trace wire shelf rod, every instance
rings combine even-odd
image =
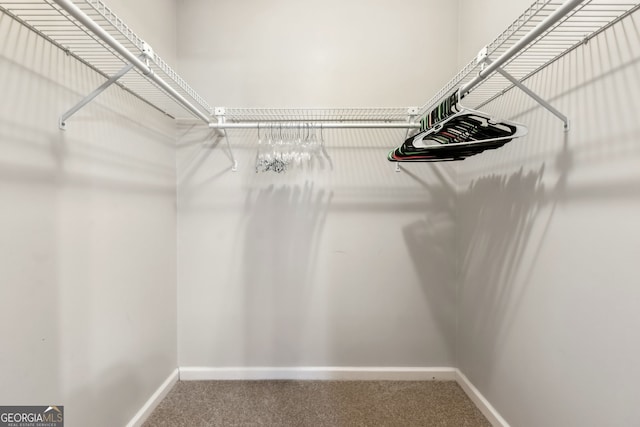
[[[575,2],[576,6],[572,9],[565,0],[537,0],[496,38],[487,45],[487,55],[495,64],[498,59],[507,56],[499,67],[521,82],[566,53],[589,41],[602,28],[606,27],[638,5],[637,1],[584,0]],[[58,3],[67,0],[17,1],[1,1],[0,11],[13,8],[21,23],[26,23],[58,46],[107,78],[129,61],[124,54],[111,46],[70,16]],[[315,122],[319,124],[360,123],[372,126],[377,124],[405,126],[412,120],[406,108],[372,109],[343,108],[331,109],[246,109],[228,108],[224,117],[225,123],[251,122],[251,126],[268,122]],[[202,120],[201,116],[186,108],[172,94],[171,89],[188,101],[211,122],[212,108],[154,52],[146,63],[153,74],[170,83],[171,91],[151,79],[141,77],[147,70],[136,68],[116,84],[175,118],[174,108],[180,113],[187,111]],[[469,87],[463,103],[473,108],[479,108],[512,88],[509,81],[474,59],[464,66],[414,114],[417,118],[430,111],[446,97],[461,87]],[[145,42],[99,0],[74,0],[79,9],[111,35],[114,40],[137,57]],[[526,43],[521,42],[548,21],[562,7],[568,7],[566,13],[556,22]],[[480,72],[484,77],[474,82]],[[513,48],[520,43],[524,43],[520,49]]]
[[[478,76],[463,86],[460,90],[462,96],[466,95],[472,88],[508,61],[518,52],[566,16],[567,13],[585,0],[567,0],[566,2],[526,35],[513,45],[505,52],[485,68],[478,73]]]
[[[278,122],[271,121],[267,122],[243,122],[239,123],[225,122],[217,123],[213,122],[208,125],[213,129],[305,129],[311,128],[314,129],[420,129],[420,123],[410,122],[317,122],[311,121],[289,122],[282,123]]]
[[[573,49],[588,41],[600,29],[609,25],[639,5],[634,1],[610,3],[606,0],[585,0],[573,10],[569,10],[564,17],[529,43],[529,44],[507,61],[501,67],[520,80],[549,64],[556,58],[561,56],[569,49]],[[488,56],[493,59],[504,54],[525,35],[529,33],[565,2],[548,2],[536,2],[499,36],[487,46]],[[478,108],[486,104],[488,98],[494,99],[513,87],[507,80],[493,73],[480,81],[465,96],[465,104]],[[429,112],[456,89],[470,83],[483,69],[475,58],[466,65],[439,91],[419,110],[421,116]]]
[[[12,0],[8,1],[0,0],[0,10],[74,58],[80,61],[107,79],[128,62],[127,58],[110,46],[81,23],[53,0],[29,1]],[[201,118],[174,98],[170,92],[144,75],[145,72],[134,69],[119,80],[115,84],[172,118],[190,116]],[[73,0],[74,4],[98,25],[111,35],[118,42],[136,56],[146,52],[138,47],[144,43],[119,19],[110,11],[103,16],[95,10],[93,6],[101,7],[97,0]],[[199,110],[210,120],[212,108],[153,51],[148,51],[144,61],[154,73]]]
[[[588,39],[577,42],[549,61],[534,69],[530,67],[525,67],[527,72],[524,75],[520,80],[522,83],[538,72],[543,68],[560,59],[584,44],[585,41],[591,39],[633,13],[640,10],[640,4],[637,4],[629,8],[627,3],[627,8],[624,13],[616,17],[616,19],[609,21],[604,25],[593,31],[586,37]],[[494,94],[475,108],[481,108],[488,104],[515,86],[511,85],[500,92]]]

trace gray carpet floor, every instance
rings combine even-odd
[[[180,426],[198,427],[211,426],[422,426],[483,427],[491,425],[455,381],[185,381],[179,381],[145,423],[143,427]]]

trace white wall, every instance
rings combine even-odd
[[[376,107],[421,105],[452,75],[452,60],[456,61],[457,31],[457,2],[405,0],[391,4],[385,0],[330,0],[319,2],[280,0],[266,2],[258,0],[225,0],[213,2],[205,0],[178,0],[178,50],[181,69],[187,80],[200,89],[205,99],[218,106],[237,107]]]
[[[325,132],[331,161],[317,162],[311,170],[280,175],[254,173],[256,133],[230,132],[241,170],[233,174],[221,139],[199,126],[180,125],[176,175],[173,123],[122,91],[113,89],[71,120],[64,135],[55,127],[58,114],[101,81],[95,74],[5,17],[0,22],[0,92],[6,101],[0,104],[0,248],[1,354],[2,404],[64,403],[69,425],[115,425],[125,423],[176,366],[458,366],[512,425],[635,425],[640,415],[633,399],[640,374],[634,363],[640,344],[636,330],[640,297],[634,263],[640,250],[638,108],[640,44],[637,13],[527,82],[571,117],[573,130],[565,135],[557,119],[514,90],[488,108],[528,124],[530,136],[456,165],[409,165],[398,175],[384,157],[403,138],[403,131]],[[529,1],[408,1],[397,4],[357,1],[302,5],[298,2],[218,2],[168,1],[109,4],[171,63],[178,49],[180,72],[213,104],[232,106],[372,106],[420,104],[528,5]],[[175,181],[178,185],[178,238],[175,234]],[[179,288],[176,314],[176,255]]]
[[[179,365],[183,367],[418,366],[452,366],[454,359],[455,307],[453,233],[454,172],[450,166],[408,166],[408,172],[395,173],[385,155],[404,139],[404,131],[326,131],[327,146],[333,165],[316,163],[314,170],[282,174],[254,172],[257,133],[231,130],[230,137],[239,161],[239,171],[233,174],[223,143],[204,129],[182,126],[178,152],[178,201]],[[380,106],[422,104],[452,74],[456,65],[456,6],[455,2],[411,1],[395,3],[363,1],[339,2],[256,1],[226,2],[182,1],[178,18],[178,49],[182,73],[215,105],[312,107],[333,106]],[[451,40],[440,35],[451,30]]]
[[[491,110],[529,125],[529,135],[500,149],[465,160],[459,167],[458,214],[457,218],[460,285],[459,298],[458,366],[513,426],[627,426],[640,424],[637,390],[640,374],[637,364],[640,342],[637,326],[640,321],[637,262],[640,251],[640,169],[640,127],[637,118],[640,107],[640,15],[636,13],[534,77],[526,83],[570,117],[573,129],[564,135],[561,122],[516,91],[491,105]],[[496,2],[461,1],[462,22],[472,20],[473,10]],[[484,23],[489,27],[497,25],[488,18]],[[475,39],[472,28],[465,37]]]
[[[0,333],[3,342],[0,348],[0,401],[4,405],[65,405],[66,426],[123,426],[176,367],[176,298],[175,126],[170,119],[119,89],[111,88],[69,121],[66,133],[57,129],[57,116],[102,82],[102,78],[5,15],[0,16],[0,228]],[[145,8],[154,5],[155,14],[170,20],[175,11],[173,2],[137,2],[135,6],[123,1],[110,4],[125,19],[149,20]],[[166,41],[167,55],[175,57],[175,30],[171,25],[160,32],[147,31],[159,51]]]
[[[474,59],[481,48],[489,44],[533,4],[534,0],[482,0],[478,1],[458,0],[460,12],[457,17],[459,22],[458,33],[458,66],[462,67]]]

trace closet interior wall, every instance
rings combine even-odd
[[[459,287],[459,311],[456,364],[507,421],[513,426],[569,425],[592,426],[638,424],[640,410],[635,402],[640,374],[636,360],[640,350],[640,339],[636,329],[640,319],[637,256],[640,251],[640,169],[640,127],[636,116],[640,108],[640,15],[637,11],[527,80],[526,84],[571,118],[571,130],[564,134],[560,121],[515,89],[483,108],[495,114],[505,115],[529,125],[529,135],[502,148],[457,164],[457,243]],[[483,46],[477,44],[496,28],[504,28],[512,18],[483,11],[507,8],[525,9],[529,1],[461,0],[460,58],[469,58]],[[481,12],[486,19],[476,19]]]
[[[245,0],[241,9],[235,1],[190,0],[181,3],[178,12],[178,48],[181,74],[209,102],[221,107],[293,108],[309,107],[339,108],[419,106],[456,72],[450,60],[456,57],[458,24],[455,14],[458,4],[448,4],[435,0],[406,0],[392,6],[382,0],[341,2],[332,0],[313,5],[287,0],[273,0],[268,6],[258,0]]]
[[[203,375],[222,375],[219,368],[237,368],[239,376],[253,368],[263,368],[262,375],[279,375],[268,367],[288,368],[294,375],[300,367],[397,367],[452,366],[454,361],[455,311],[454,248],[454,178],[452,165],[409,166],[406,173],[396,173],[386,158],[389,147],[404,138],[406,130],[323,130],[330,158],[283,173],[255,173],[257,130],[228,130],[239,168],[233,173],[224,142],[205,126],[184,122],[179,129],[178,156],[178,211],[179,365]],[[291,0],[234,2],[185,1],[178,13],[178,48],[181,74],[207,98],[222,106],[291,107],[383,107],[419,105],[456,70],[457,2],[413,0],[390,5],[385,1],[329,1],[313,3]],[[448,183],[449,187],[433,192],[433,183]]]
[[[640,419],[633,397],[640,373],[634,366],[640,343],[634,328],[640,320],[634,256],[640,252],[638,145],[640,20],[636,11],[526,80],[526,84],[572,119],[572,130],[565,133],[556,118],[515,89],[482,106],[488,112],[529,124],[529,135],[503,148],[453,164],[408,164],[397,174],[385,159],[388,150],[405,136],[403,129],[324,130],[328,155],[283,174],[255,172],[257,131],[248,129],[228,132],[240,167],[235,173],[220,133],[187,119],[176,123],[126,91],[110,90],[80,113],[72,128],[60,133],[54,118],[104,80],[101,76],[4,14],[0,19],[0,92],[11,101],[0,104],[1,258],[1,332],[10,351],[0,352],[3,370],[0,400],[15,404],[64,402],[69,423],[80,425],[124,424],[178,365],[200,379],[235,370],[241,377],[255,367],[267,378],[304,367],[414,367],[457,366],[512,425],[629,425]],[[310,6],[291,0],[233,2],[113,1],[109,4],[170,62],[177,62],[184,77],[217,105],[269,107],[331,106],[336,108],[418,105],[438,88],[500,28],[507,26],[530,1],[407,1],[390,8],[386,1],[329,1]]]
[[[104,81],[103,77],[6,15],[0,16],[0,201],[0,283],[0,334],[3,338],[0,353],[0,401],[4,405],[64,404],[66,421],[69,426],[104,426],[125,425],[177,366],[176,333],[176,230],[175,121],[115,86],[78,113],[72,126],[63,132],[58,129],[56,117]],[[111,0],[109,4],[131,25],[145,33],[148,40],[172,62],[176,62],[175,4],[172,0],[131,2]]]

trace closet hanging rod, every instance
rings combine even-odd
[[[243,122],[231,123],[225,122],[217,123],[211,122],[208,127],[215,129],[287,129],[296,128],[307,129],[380,129],[420,129],[420,123],[410,122],[402,122],[398,123],[386,122],[313,122],[307,122],[302,121],[298,122]]]
[[[586,0],[567,0],[557,9],[526,34],[512,46],[497,58],[493,59],[491,63],[481,70],[476,77],[460,88],[460,96],[463,97],[469,92],[478,84],[491,75],[495,71],[513,57],[521,50],[563,18],[574,8]]]
[[[151,68],[135,54],[130,51],[87,15],[70,0],[52,0],[59,6],[90,30],[99,38],[112,48],[127,61],[135,66],[143,75],[156,84],[177,102],[206,123],[211,124],[211,118],[203,113],[161,78],[155,74]]]

